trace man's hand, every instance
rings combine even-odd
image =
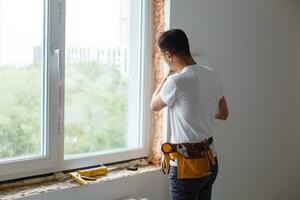
[[[218,112],[215,116],[216,119],[225,120],[228,118],[228,109],[226,100],[224,96],[219,100]]]

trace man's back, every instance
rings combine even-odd
[[[218,111],[218,104],[223,95],[222,94],[221,83],[219,78],[213,70],[209,68],[195,64],[196,65],[190,65],[186,67],[180,72],[170,76],[166,82],[160,93],[163,100],[169,103],[168,111],[169,113],[169,120],[171,135],[171,143],[194,143],[199,142],[212,136],[214,126],[215,116]],[[171,97],[172,92],[173,90],[173,94]]]

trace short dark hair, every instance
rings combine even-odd
[[[170,29],[170,30],[163,32],[159,38],[158,45],[160,49],[164,52],[169,51],[176,55],[182,55],[189,56],[190,54],[189,44],[188,39],[184,31],[179,29]]]

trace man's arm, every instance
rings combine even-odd
[[[225,120],[228,118],[228,109],[226,100],[224,96],[219,100],[218,112],[215,116],[216,119]]]
[[[167,106],[160,96],[159,94],[161,89],[163,85],[167,79],[167,77],[174,73],[173,71],[169,71],[167,75],[165,76],[156,89],[152,97],[151,104],[151,109],[154,111],[159,111],[165,107]]]

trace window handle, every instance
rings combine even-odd
[[[59,72],[61,68],[60,65],[60,50],[61,49],[58,48],[54,49],[54,53],[56,57],[57,61],[57,68]]]

